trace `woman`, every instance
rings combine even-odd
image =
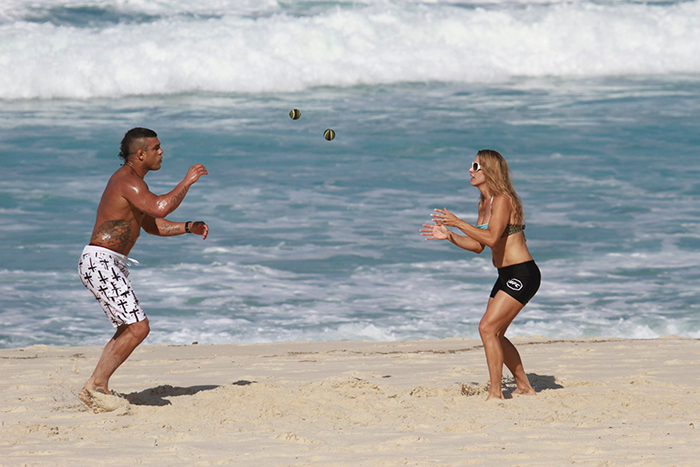
[[[479,324],[479,332],[484,346],[490,378],[490,391],[487,399],[503,399],[501,384],[504,362],[515,378],[517,387],[513,394],[534,395],[534,390],[528,380],[519,354],[515,347],[505,336],[506,330],[520,311],[536,293],[540,284],[540,272],[528,250],[523,232],[525,228],[521,201],[511,184],[508,165],[502,155],[493,150],[481,150],[477,154],[470,170],[471,184],[479,189],[481,194],[478,206],[478,222],[474,226],[458,218],[446,209],[435,209],[436,213],[432,214],[434,224],[424,224],[421,233],[428,240],[448,240],[460,248],[480,254],[486,246],[491,247],[493,264],[498,269],[499,277],[491,292],[486,311]],[[466,235],[457,235],[446,227],[455,227]]]

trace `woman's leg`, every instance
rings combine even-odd
[[[491,386],[487,400],[492,398],[503,399],[501,387],[503,363],[505,363],[516,379],[519,394],[528,394],[534,391],[527,380],[519,354],[513,345],[504,335],[507,328],[523,307],[522,304],[504,292],[500,291],[489,302],[485,313],[479,325],[479,331],[485,349],[487,364],[489,371]]]
[[[516,385],[516,389],[512,394],[527,395],[535,395],[536,393],[532,387],[525,373],[521,358],[518,351],[508,338],[505,337],[505,333],[512,322],[512,319],[503,330],[499,337],[501,342],[504,358],[504,362],[507,367],[515,378]]]
[[[525,395],[535,395],[536,393],[532,387],[526,375],[519,353],[513,344],[504,336],[500,336],[504,357],[504,362],[505,364],[513,375],[516,383],[516,389],[512,394]]]

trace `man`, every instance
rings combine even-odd
[[[126,265],[129,253],[139,237],[141,228],[151,235],[170,236],[191,233],[207,238],[209,228],[204,222],[170,222],[164,218],[180,205],[191,186],[203,175],[209,174],[201,163],[190,167],[184,179],[170,192],[159,196],[151,193],[143,178],[149,171],[161,169],[164,152],[154,131],[143,128],[133,128],[126,133],[122,141],[120,156],[125,162],[111,177],[105,189],[98,207],[95,225],[89,245],[85,247],[81,256],[78,269],[82,282],[94,295],[116,329],[116,333],[106,345],[93,373],[78,396],[88,407],[93,407],[95,393],[111,394],[108,385],[110,377],[146,337],[150,330],[148,320],[131,286]]]

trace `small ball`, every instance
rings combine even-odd
[[[298,109],[293,109],[289,112],[290,118],[291,118],[295,120],[300,118],[301,114],[300,110]]]
[[[329,141],[333,140],[335,138],[335,134],[334,130],[330,129],[326,129],[324,133],[324,138]]]

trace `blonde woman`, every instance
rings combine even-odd
[[[490,391],[487,399],[503,399],[501,384],[504,363],[514,376],[517,387],[513,394],[534,395],[534,391],[527,378],[519,353],[515,347],[505,336],[506,331],[513,320],[538,290],[541,278],[539,269],[535,263],[526,245],[522,204],[510,181],[509,168],[503,156],[496,151],[486,149],[478,152],[470,169],[471,185],[480,189],[477,226],[472,225],[458,218],[446,209],[436,209],[432,215],[434,224],[424,224],[421,233],[428,240],[448,240],[460,248],[480,254],[487,245],[492,251],[492,262],[498,270],[498,278],[491,292],[486,311],[479,324],[479,332],[484,346],[490,379]],[[464,235],[455,234],[448,227],[458,228]]]

